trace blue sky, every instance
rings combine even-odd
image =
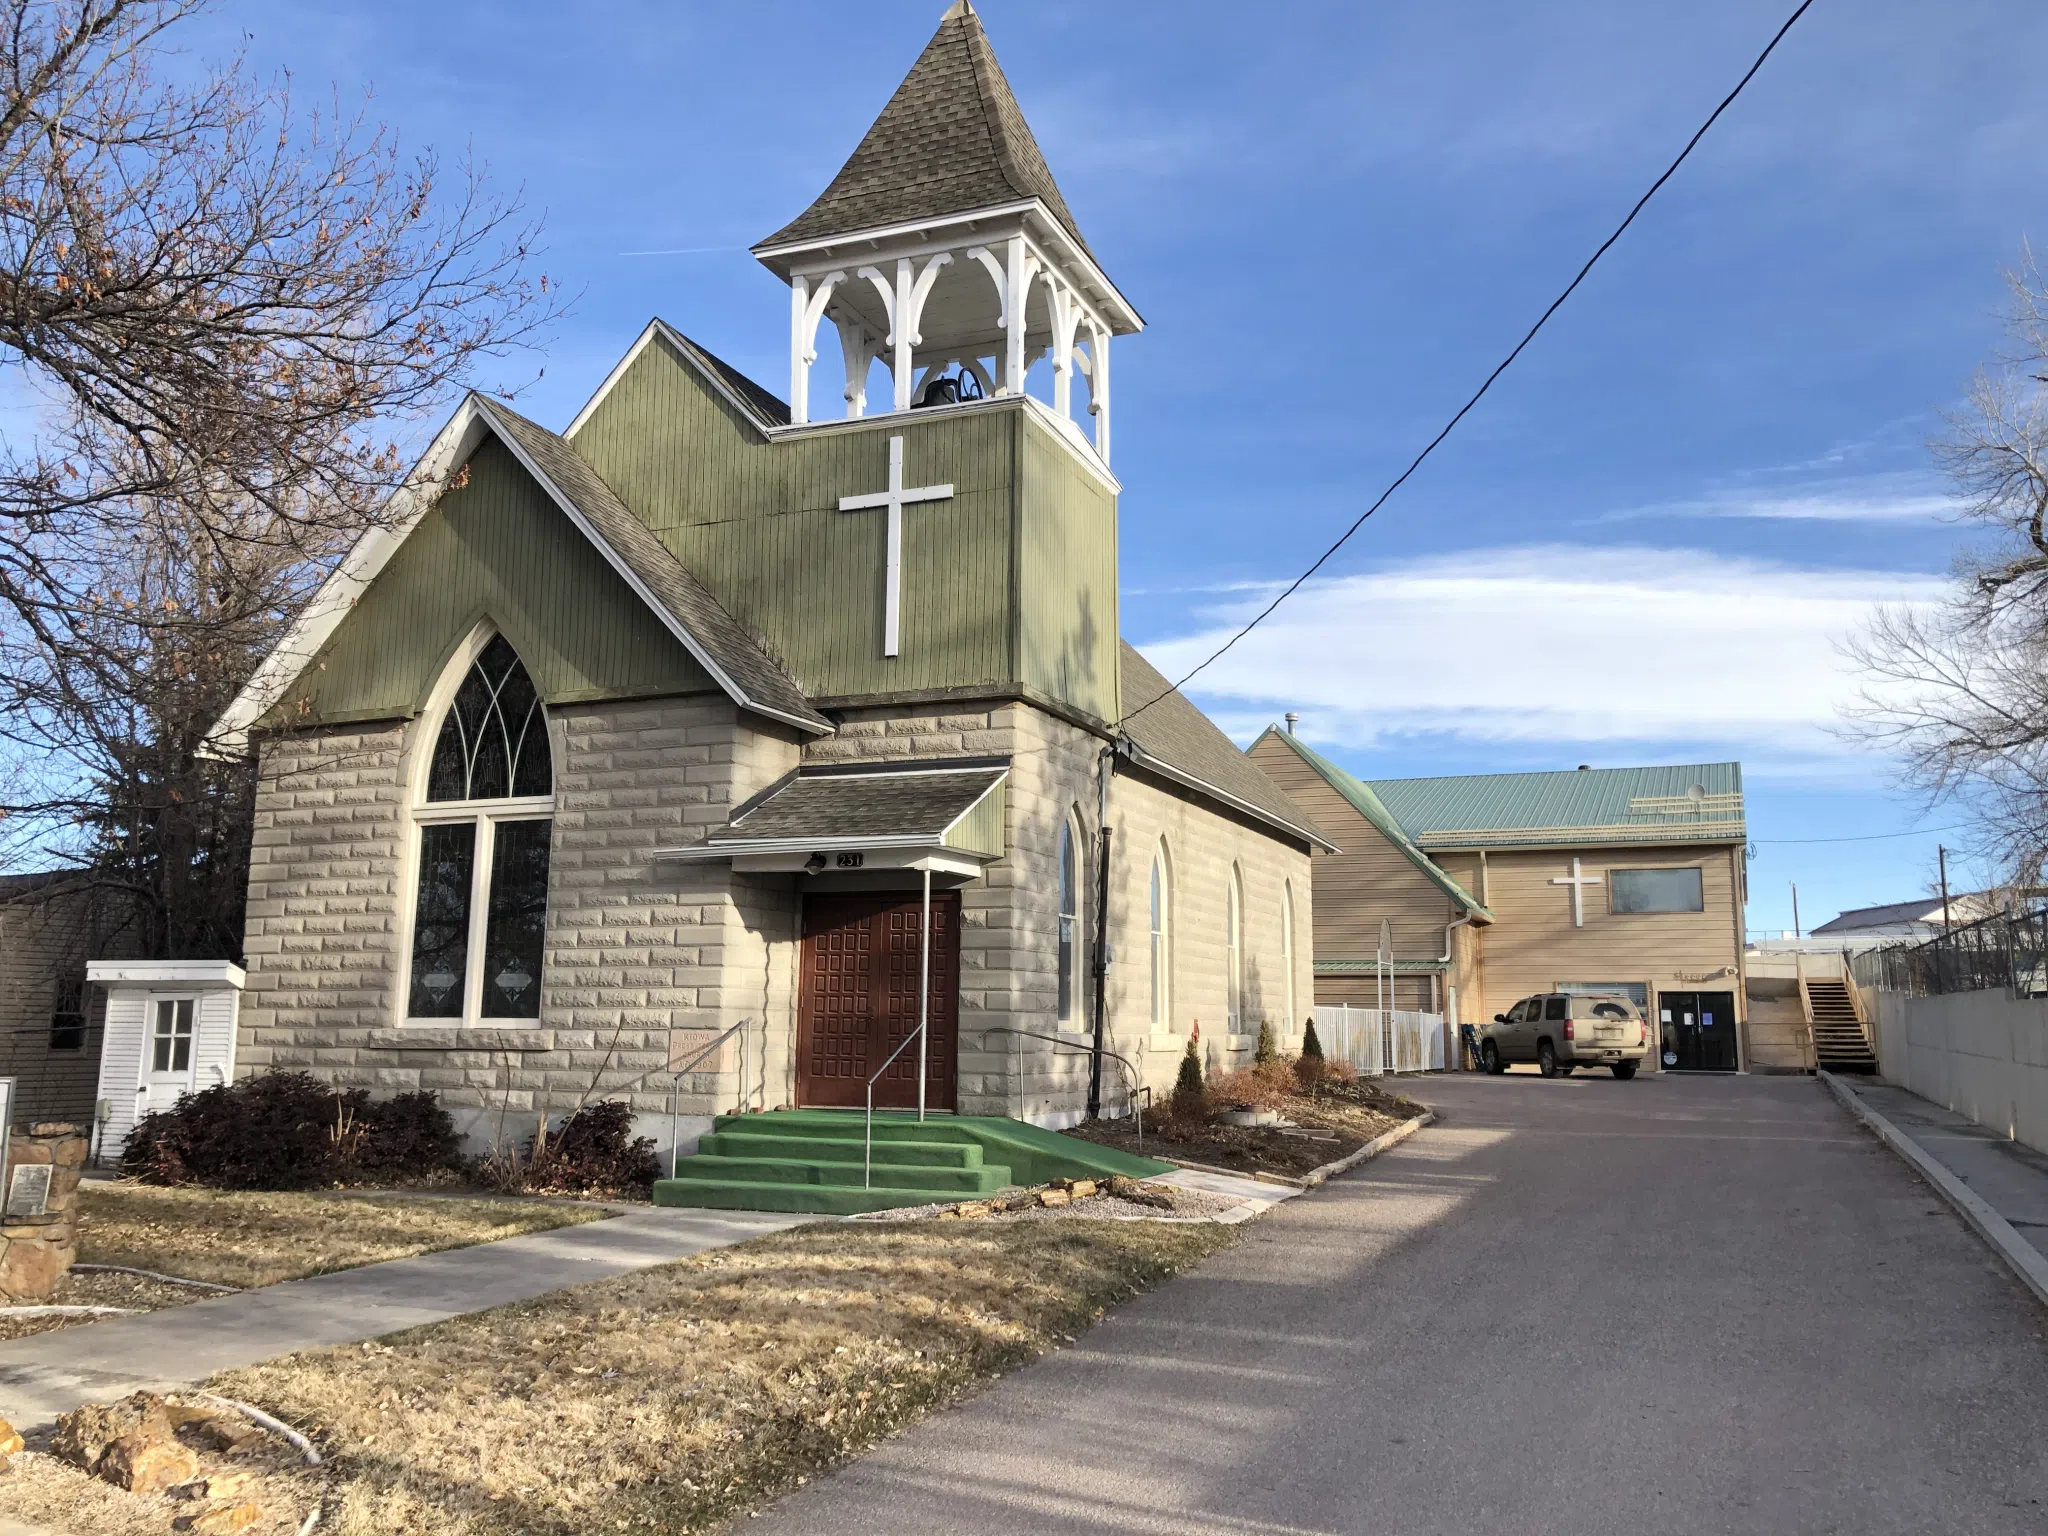
[[[1926,889],[1938,836],[1816,844],[1951,822],[1892,789],[1887,765],[1831,731],[1852,682],[1835,648],[1876,601],[1930,598],[1959,543],[1924,447],[1997,337],[2002,277],[2048,212],[2048,108],[2034,63],[2048,54],[2048,9],[2025,0],[1820,0],[1734,110],[1489,400],[1302,599],[1195,692],[1241,738],[1291,706],[1317,743],[1366,776],[1740,757],[1751,795],[1753,928],[1789,927],[1788,881],[1799,881],[1804,921]],[[1090,243],[1149,324],[1116,355],[1125,631],[1166,666],[1193,657],[1355,515],[1499,358],[1743,70],[1790,5],[1756,0],[1381,0],[1377,4],[991,1],[980,6],[1003,64]],[[786,290],[743,251],[820,191],[931,33],[941,2],[570,5],[229,0],[186,44],[213,54],[243,33],[259,66],[291,68],[301,97],[364,92],[409,145],[472,151],[548,217],[546,268],[582,295],[521,407],[562,426],[651,314],[659,314],[779,391],[786,382]]]

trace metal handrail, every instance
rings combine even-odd
[[[1138,1106],[1138,1095],[1142,1092],[1149,1102],[1151,1095],[1150,1087],[1139,1082],[1139,1074],[1133,1063],[1120,1054],[1103,1047],[1102,1055],[1117,1062],[1127,1073],[1127,1095],[1132,1105],[1137,1122],[1137,1140],[1141,1153],[1143,1142],[1143,1111]],[[1093,1047],[1083,1051],[1058,1036],[1020,1029],[1013,1026],[990,1026],[982,1031],[983,1035],[995,1033],[1014,1033],[1023,1037],[1039,1039],[1067,1049],[1071,1054],[1092,1055]]]
[[[924,1034],[927,1023],[921,1023],[909,1034],[876,1072],[867,1080],[865,1117],[864,1188],[872,1187],[872,1127],[874,1086],[879,1077],[888,1071],[895,1061],[912,1042]]]
[[[680,1067],[670,1069],[672,1074],[671,1099],[671,1180],[677,1176],[679,1157],[678,1121],[679,1113],[680,1080],[734,1034],[745,1029],[752,1020],[742,1019],[719,1035]],[[655,1073],[649,1072],[635,1082],[642,1081]]]

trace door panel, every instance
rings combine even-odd
[[[861,1108],[866,1102],[868,1079],[916,1029],[918,1020],[921,937],[921,901],[889,894],[805,897],[798,1009],[798,1101],[801,1106]],[[955,1107],[958,999],[959,899],[955,893],[934,893],[931,909],[932,926],[926,1107],[949,1110]],[[918,1046],[913,1042],[874,1085],[875,1107],[916,1108]]]
[[[1658,1015],[1662,1063],[1668,1070],[1733,1072],[1739,1067],[1733,993],[1659,993]]]

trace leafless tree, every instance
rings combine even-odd
[[[1850,715],[1863,736],[1895,753],[1910,784],[1964,813],[1975,826],[1975,850],[2011,883],[2035,885],[2048,865],[2048,286],[2029,252],[2009,277],[2011,304],[2006,347],[1978,376],[1934,452],[1959,494],[1961,519],[1989,536],[1960,556],[1948,600],[1932,608],[1882,610],[1849,650],[1871,677]]]
[[[246,848],[248,769],[205,759],[203,733],[337,553],[381,516],[427,414],[444,407],[482,359],[528,344],[561,313],[561,295],[529,268],[535,230],[514,201],[493,200],[474,166],[445,177],[432,154],[410,157],[363,115],[297,112],[284,87],[256,83],[240,58],[200,73],[166,55],[174,34],[207,0],[0,0],[0,370],[33,401],[33,427],[0,431],[0,733],[14,748],[0,784],[2,845],[50,838],[146,899],[159,953],[218,952],[224,930],[240,926],[236,847]]]

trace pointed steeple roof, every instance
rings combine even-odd
[[[954,0],[929,43],[854,152],[822,194],[799,217],[756,246],[755,250],[826,240],[834,236],[1039,199],[1085,252],[1088,248],[1000,69],[979,17],[969,0]]]

